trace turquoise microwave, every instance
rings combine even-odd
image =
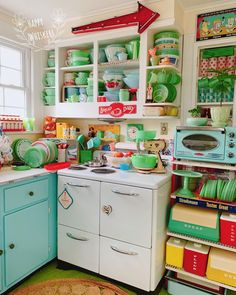
[[[181,159],[222,163],[229,164],[236,164],[236,127],[215,128],[211,127],[186,127],[182,126],[176,128],[174,147],[174,155],[176,159]]]

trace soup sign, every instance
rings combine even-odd
[[[109,115],[113,117],[121,117],[126,114],[136,114],[137,110],[137,106],[135,105],[125,105],[122,103],[113,103],[107,106],[99,106],[99,114],[102,115]]]

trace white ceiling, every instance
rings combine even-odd
[[[46,23],[50,22],[51,16],[55,9],[61,9],[66,16],[66,20],[74,19],[78,19],[94,15],[98,15],[104,12],[109,11],[114,11],[113,15],[114,17],[116,9],[124,7],[133,5],[135,8],[137,5],[137,0],[67,0],[20,0],[0,0],[0,11],[6,12],[11,15],[14,14],[21,15],[25,17],[30,18],[42,17],[45,22]],[[212,5],[213,8],[215,4],[229,4],[235,1],[209,0],[178,0],[184,8],[189,9],[193,7],[200,7],[204,4]],[[143,4],[151,2],[156,2],[153,0],[140,0]]]

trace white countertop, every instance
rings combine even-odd
[[[42,168],[33,169],[22,171],[16,171],[10,168],[4,168],[0,170],[0,185],[15,181],[19,181],[23,180],[28,179],[31,177],[38,176],[47,175],[49,172]]]
[[[138,173],[132,170],[130,171],[124,171],[117,169],[106,167],[107,168],[113,169],[117,172],[108,174],[99,174],[91,172],[92,168],[88,168],[85,170],[76,170],[64,169],[58,171],[58,175],[62,175],[66,176],[77,177],[85,179],[89,179],[94,180],[120,184],[129,185],[146,188],[153,189],[158,189],[168,181],[171,177],[171,173],[163,174],[158,174],[154,173],[148,174],[144,174]]]

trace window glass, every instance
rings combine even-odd
[[[22,86],[22,72],[8,68],[2,67],[1,70],[1,83],[7,85]]]
[[[1,65],[7,67],[9,67],[15,69],[21,70],[22,68],[22,55],[20,51],[15,49],[13,49],[9,47],[2,46],[1,51]]]
[[[24,108],[25,106],[25,94],[23,90],[18,89],[14,89],[6,88],[5,91],[5,105],[9,106],[18,107]]]
[[[30,83],[26,79],[26,77],[30,77],[30,73],[26,73],[27,69],[30,69],[30,59],[25,59],[28,49],[19,46],[14,44],[9,43],[4,40],[0,39],[0,114],[12,115],[29,116],[31,115],[27,109],[30,104],[27,95],[31,91],[27,91],[27,87]]]

